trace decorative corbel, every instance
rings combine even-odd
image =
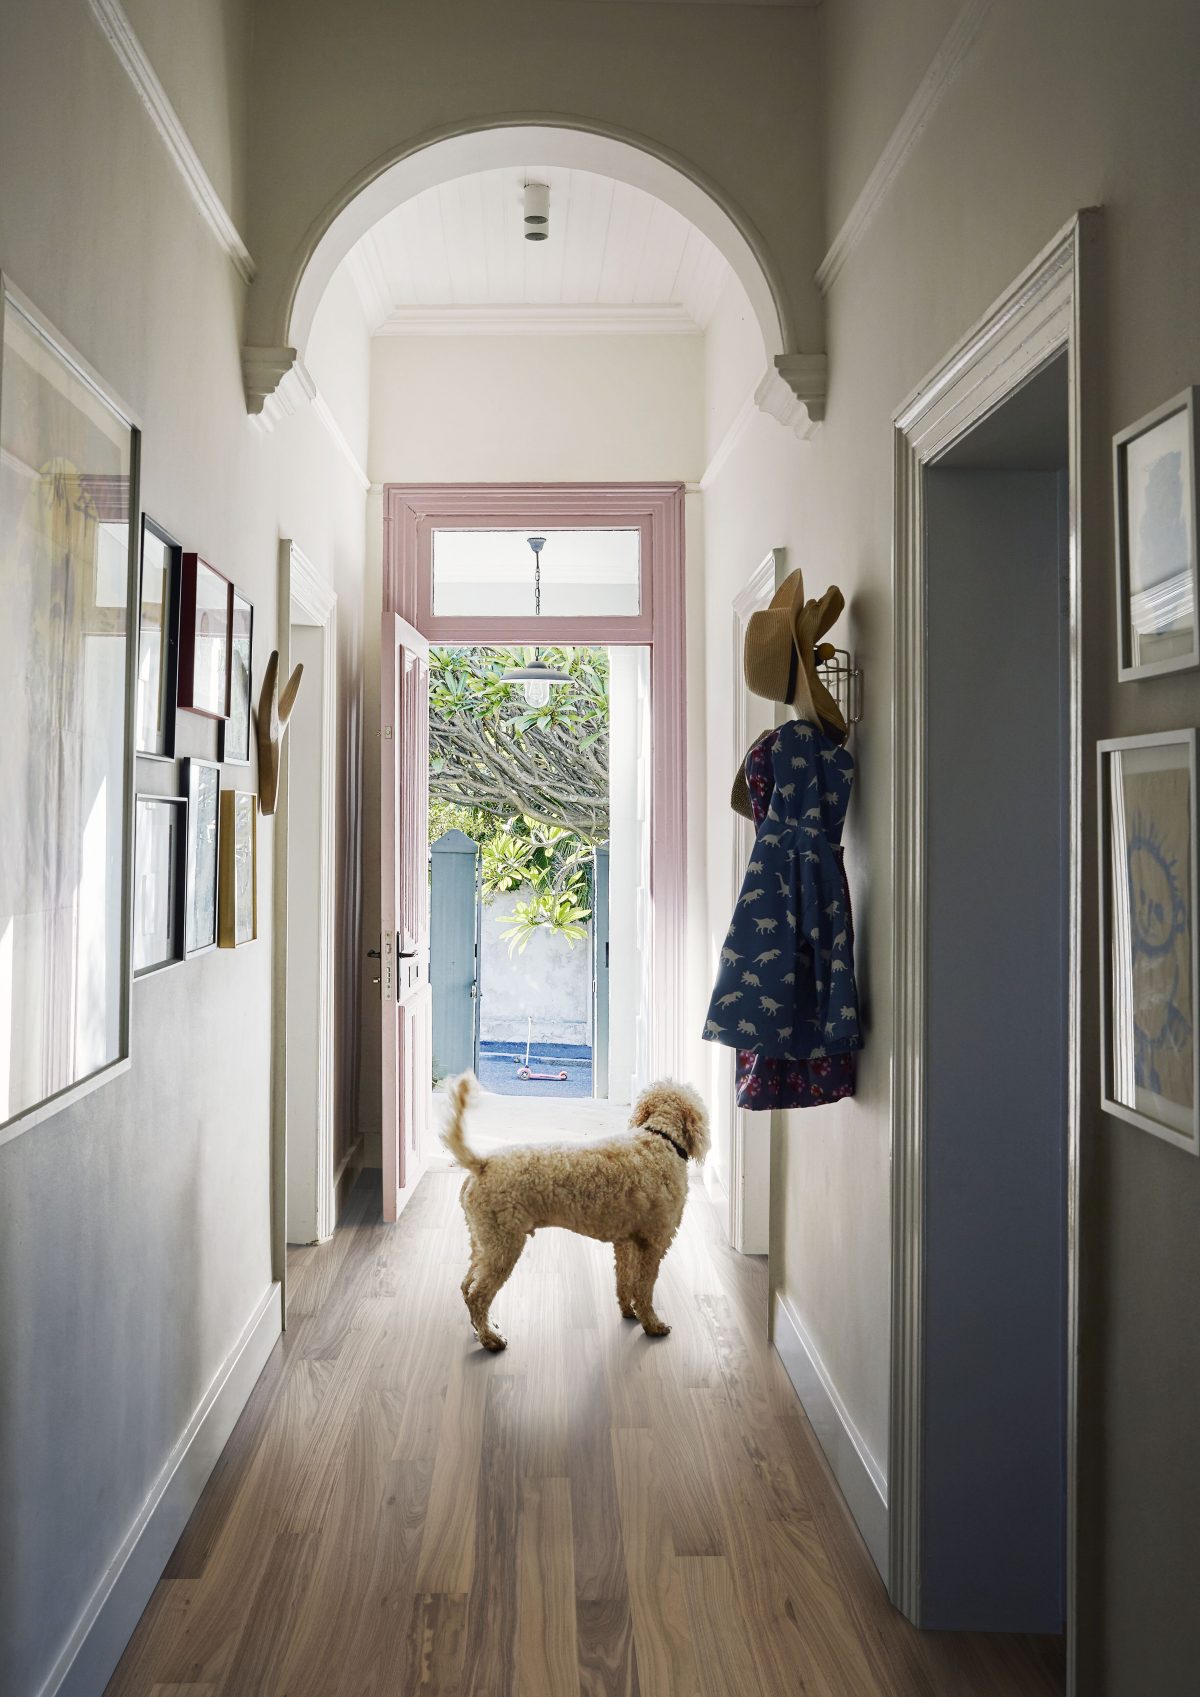
[[[755,390],[755,405],[792,430],[802,440],[810,438],[824,418],[827,389],[827,356],[823,354],[778,354]]]
[[[243,347],[241,357],[243,381],[247,410],[262,430],[270,431],[281,418],[292,415],[316,396],[316,384],[293,347]]]
[[[259,764],[259,804],[262,815],[273,815],[276,809],[281,746],[295,702],[302,677],[303,665],[298,663],[281,693],[278,686],[279,654],[277,650],[271,653],[264,672],[256,721],[256,736]]]

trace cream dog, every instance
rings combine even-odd
[[[670,1329],[653,1310],[653,1293],[659,1266],[680,1224],[687,1195],[689,1158],[702,1163],[709,1146],[708,1119],[700,1098],[688,1087],[666,1080],[651,1085],[639,1098],[632,1112],[631,1131],[584,1144],[512,1148],[482,1157],[468,1147],[462,1121],[477,1085],[469,1072],[449,1084],[451,1115],[442,1140],[456,1161],[469,1170],[459,1195],[471,1238],[471,1262],[461,1288],[477,1338],[485,1350],[502,1351],[507,1342],[488,1322],[491,1303],[514,1269],[528,1237],[541,1226],[559,1226],[615,1245],[617,1299],[623,1317],[639,1319],[647,1335],[666,1335]]]

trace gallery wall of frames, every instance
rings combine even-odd
[[[213,949],[240,947],[257,937],[257,798],[251,776],[251,691],[254,656],[254,608],[235,583],[197,548],[185,547],[140,506],[138,422],[107,384],[6,277],[0,275],[0,572],[5,604],[0,644],[6,722],[0,752],[6,806],[0,814],[0,1143],[128,1067],[132,983]],[[215,722],[218,760],[175,757],[179,712]]]

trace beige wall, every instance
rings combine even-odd
[[[805,7],[614,6],[603,0],[513,0],[499,8],[489,0],[412,0],[400,10],[377,0],[266,0],[256,8],[252,149],[256,160],[247,237],[262,269],[249,310],[248,341],[274,347],[286,341],[287,309],[305,253],[363,177],[442,131],[460,132],[537,117],[638,140],[712,182],[771,253],[798,351],[819,345],[822,317],[812,277],[819,256],[820,178],[817,159],[819,14]]]
[[[1085,461],[1082,626],[1085,727],[1084,1144],[1085,1162],[1080,1692],[1090,1697],[1185,1697],[1200,1662],[1195,1538],[1200,1492],[1191,1428],[1200,1391],[1200,1323],[1187,1296],[1200,1278],[1200,1164],[1099,1112],[1092,758],[1095,737],[1197,723],[1197,677],[1118,686],[1113,623],[1110,434],[1200,376],[1200,192],[1194,167],[1200,16],[1178,0],[1140,6],[1007,0],[993,6],[979,38],[832,288],[827,305],[831,384],[827,421],[810,444],[788,444],[754,421],[706,494],[711,761],[728,714],[727,686],[716,681],[727,647],[718,627],[729,594],[772,545],[785,545],[817,590],[836,578],[848,596],[842,630],[865,670],[866,718],[853,739],[859,770],[847,835],[869,1033],[856,1100],[789,1119],[778,1140],[776,1174],[777,1278],[814,1340],[863,1440],[886,1463],[887,1410],[891,860],[890,843],[892,416],[898,405],[1080,206],[1104,206],[1099,285],[1083,319],[1095,364],[1084,406],[1095,444]],[[950,7],[891,8],[836,1],[826,7],[829,239],[918,82]],[[712,939],[728,905],[728,882],[716,859],[726,826],[723,793],[710,790]]]
[[[263,820],[259,837],[259,941],[237,951],[218,950],[133,986],[131,1070],[0,1149],[0,1456],[4,1557],[0,1561],[0,1693],[12,1697],[38,1692],[207,1389],[271,1284],[268,1193],[272,822]],[[338,588],[343,620],[344,741],[356,735],[364,492],[311,409],[264,438],[247,420],[238,362],[245,289],[193,204],[142,104],[86,4],[48,0],[36,7],[6,8],[0,70],[0,265],[138,414],[144,429],[142,495],[146,511],[236,579],[256,604],[256,674],[275,641],[277,536],[290,533]],[[196,136],[212,176],[238,205],[245,162],[238,126],[243,86],[226,53],[197,48],[245,29],[246,9],[213,0],[153,35],[159,72],[184,112],[211,114]],[[215,758],[215,726],[180,713],[178,753]],[[177,768],[141,762],[138,785],[174,791]],[[254,775],[230,769],[225,782],[246,789]]]

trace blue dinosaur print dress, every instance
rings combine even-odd
[[[853,929],[841,841],[854,770],[850,752],[811,723],[797,719],[763,735],[748,752],[745,769],[757,830],[755,845],[724,946],[703,1036],[737,1049],[737,1100],[742,1107],[758,1109],[817,1106],[853,1094],[857,1052],[862,1046],[853,958]]]

